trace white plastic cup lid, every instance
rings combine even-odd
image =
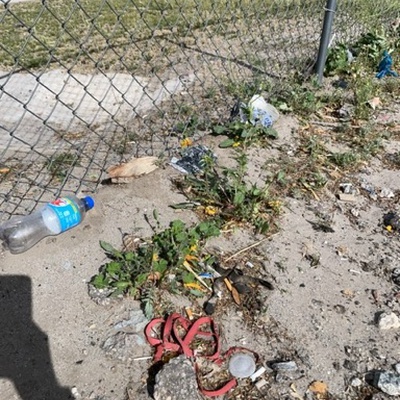
[[[245,353],[236,353],[230,358],[229,363],[229,371],[231,375],[237,378],[247,378],[251,376],[255,372],[256,368],[254,357],[252,355]]]

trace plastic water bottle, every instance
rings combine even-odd
[[[94,200],[88,196],[81,199],[73,195],[69,195],[57,199],[47,204],[37,211],[27,216],[17,217],[13,218],[0,226],[0,240],[2,240],[4,245],[11,253],[16,254],[24,252],[32,247],[45,237],[57,235],[76,226],[82,222],[88,210],[92,209],[94,205]]]

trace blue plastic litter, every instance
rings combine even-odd
[[[376,74],[376,78],[380,79],[386,76],[387,75],[391,76],[398,77],[398,73],[396,71],[392,70],[393,60],[390,54],[385,50],[383,54],[383,57],[379,64],[378,69],[378,73]]]

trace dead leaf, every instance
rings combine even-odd
[[[152,172],[158,168],[155,162],[159,159],[156,157],[143,157],[141,158],[137,158],[130,161],[129,162],[116,165],[110,167],[107,172],[112,180],[121,180],[117,183],[123,183],[124,181],[120,178],[133,178],[141,176]]]
[[[224,278],[224,281],[229,291],[232,292],[232,285],[228,278]]]
[[[341,257],[347,256],[349,253],[349,248],[343,245],[341,245],[336,248],[337,254]]]
[[[294,383],[293,382],[290,386],[291,391],[290,394],[293,397],[299,400],[304,400],[304,396],[303,398],[298,392]]]
[[[312,392],[318,395],[325,395],[327,392],[327,388],[328,390],[327,384],[321,381],[315,381],[311,383],[308,389]]]
[[[149,272],[148,279],[150,281],[154,281],[154,282],[158,281],[161,277],[161,273],[159,272],[151,272],[150,274]]]
[[[381,105],[381,101],[379,97],[376,97],[372,98],[372,99],[367,102],[374,111],[377,107]]]
[[[233,298],[236,304],[239,305],[241,304],[241,301],[240,296],[236,288],[234,287],[232,287],[231,292]]]
[[[346,288],[347,289],[343,289],[341,292],[344,297],[351,299],[355,297],[355,294],[353,290]]]

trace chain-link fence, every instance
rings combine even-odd
[[[170,156],[184,134],[204,134],[210,124],[227,120],[236,97],[250,95],[260,90],[270,94],[299,77],[309,74],[316,60],[324,13],[325,0],[80,0],[2,0],[0,19],[0,221],[9,218],[12,214],[29,213],[40,203],[64,191],[94,191],[104,178],[108,166],[138,155],[149,154]],[[395,1],[383,0],[374,6],[370,0],[350,1],[339,0],[334,29],[334,40],[346,41],[393,15],[399,8]]]

